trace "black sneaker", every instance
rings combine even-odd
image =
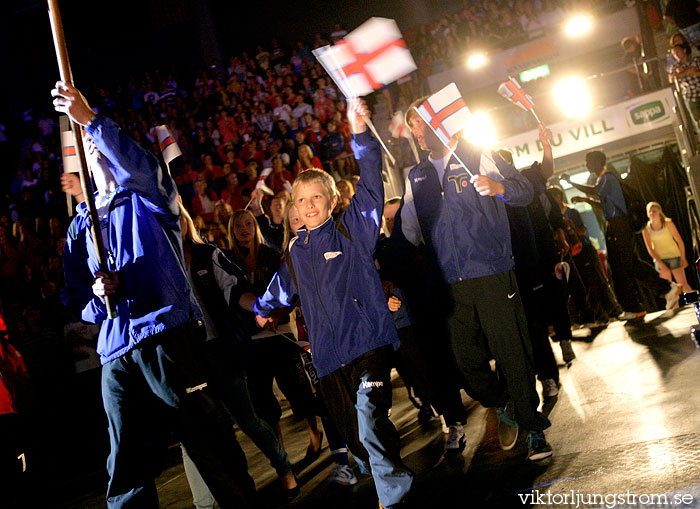
[[[505,406],[495,409],[499,421],[498,430],[499,441],[500,445],[503,450],[509,450],[513,448],[517,441],[519,430],[518,424],[514,419],[514,405],[512,400],[509,400]]]
[[[547,458],[553,455],[553,449],[548,443],[542,431],[530,431],[527,436],[528,452],[527,460],[538,461]]]
[[[420,424],[424,425],[428,423],[432,420],[435,415],[430,405],[424,404],[418,411],[417,419]]]

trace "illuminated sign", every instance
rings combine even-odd
[[[539,66],[523,71],[519,73],[520,81],[522,83],[530,81],[550,75],[550,69],[548,64],[544,64]]]

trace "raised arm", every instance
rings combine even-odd
[[[382,158],[380,144],[368,131],[364,118],[370,113],[362,100],[350,100],[348,107],[348,117],[353,135],[352,149],[360,167],[360,178],[357,185],[357,190],[348,208],[344,213],[341,219],[352,236],[361,245],[371,252],[375,248],[381,226],[384,203],[384,186],[382,176]]]
[[[550,178],[553,174],[554,167],[551,141],[552,143],[552,132],[543,123],[539,123],[539,139],[543,148],[543,159],[540,168],[541,175],[546,180]]]
[[[162,169],[156,156],[145,150],[133,140],[124,134],[118,125],[110,119],[95,114],[82,94],[72,85],[59,81],[52,93],[56,110],[67,114],[76,122],[84,127],[87,134],[91,137],[99,151],[106,158],[110,170],[118,184],[136,193],[146,200],[154,212],[179,217],[179,208],[176,201],[177,192],[175,184],[168,172]]]

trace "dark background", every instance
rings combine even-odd
[[[70,59],[76,85],[84,89],[101,84],[106,87],[130,74],[157,69],[165,70],[174,69],[182,76],[191,75],[210,61],[216,54],[225,57],[245,51],[253,52],[259,42],[267,46],[276,37],[283,45],[301,39],[311,41],[315,32],[330,33],[336,23],[341,23],[345,29],[351,30],[373,15],[396,19],[401,29],[405,30],[435,18],[442,12],[455,9],[462,3],[457,0],[449,0],[428,6],[427,0],[398,1],[394,0],[359,1],[355,0],[272,0],[252,2],[209,0],[133,0],[105,1],[65,0],[59,2]],[[22,111],[37,104],[50,108],[48,92],[58,77],[58,72],[47,12],[46,3],[29,0],[4,0],[0,8],[0,63],[2,67],[0,120],[14,111]],[[43,95],[48,99],[44,102],[36,101]]]

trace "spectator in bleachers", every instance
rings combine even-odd
[[[293,173],[295,178],[302,172],[311,168],[315,168],[322,169],[321,161],[318,157],[314,155],[309,145],[303,143],[299,145],[297,152],[297,159],[295,164]]]
[[[678,81],[682,94],[688,108],[696,123],[700,121],[700,57],[693,57],[691,48],[687,39],[680,33],[673,34],[670,39],[671,51],[675,62],[669,71],[669,82]]]

